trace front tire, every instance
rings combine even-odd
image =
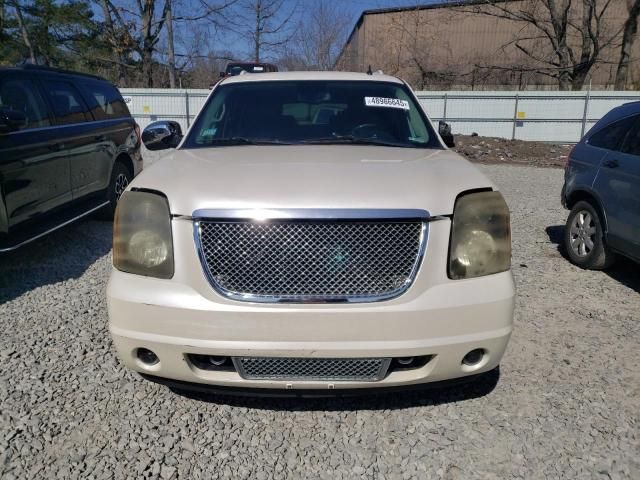
[[[592,203],[588,201],[579,201],[572,208],[565,226],[564,237],[564,247],[572,263],[584,269],[601,270],[610,266],[615,261],[615,255],[607,247],[604,240],[604,230],[601,217]]]
[[[113,167],[111,179],[108,189],[108,198],[109,204],[105,209],[105,218],[109,219],[113,219],[116,207],[121,195],[126,189],[133,178],[133,176],[129,169],[122,162],[116,162]]]

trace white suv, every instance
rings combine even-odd
[[[114,266],[108,290],[110,329],[115,346],[124,364],[154,380],[181,386],[251,387],[256,389],[327,390],[405,386],[478,374],[498,367],[511,334],[515,292],[510,267],[511,250],[509,212],[503,197],[483,174],[444,145],[409,87],[399,79],[383,75],[309,72],[235,76],[218,83],[184,139],[176,122],[158,122],[147,127],[142,137],[149,149],[178,148],[136,177],[119,202],[114,227]]]

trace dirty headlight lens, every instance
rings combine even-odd
[[[113,260],[114,267],[121,271],[141,275],[167,279],[173,277],[174,267],[170,212],[167,200],[164,196],[158,194],[135,191],[128,191],[123,194],[118,203],[114,220],[114,237]]]
[[[467,194],[461,197],[456,201],[453,218],[449,259],[449,277],[455,279],[472,278],[506,271],[510,269],[511,254],[510,217],[508,208],[501,194],[493,191]]]

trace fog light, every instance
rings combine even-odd
[[[212,366],[219,367],[223,366],[228,360],[228,358],[227,357],[217,356],[208,356],[208,361]]]
[[[463,364],[469,366],[474,366],[480,363],[484,357],[485,353],[486,353],[484,349],[474,349],[465,355],[462,361]]]
[[[392,362],[389,368],[389,372],[400,371],[405,371],[418,369],[423,367],[429,363],[433,357],[433,355],[422,355],[424,356],[406,357],[396,357],[392,359]]]
[[[186,356],[189,362],[197,369],[208,371],[236,371],[231,357],[223,356],[206,355],[198,354],[187,354]]]
[[[404,357],[402,358],[398,358],[397,361],[400,365],[407,366],[411,365],[413,363],[414,359],[414,357]]]
[[[160,361],[156,354],[152,351],[148,349],[144,348],[138,348],[136,354],[138,359],[147,366],[151,366],[156,364]]]

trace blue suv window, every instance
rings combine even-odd
[[[72,124],[86,121],[88,110],[79,93],[72,84],[68,82],[49,79],[44,79],[43,84],[51,102],[57,120],[59,124]]]
[[[35,85],[31,80],[20,78],[18,79],[0,80],[0,108],[4,108],[21,112],[27,116],[27,125],[22,129],[29,129],[50,126],[47,108]]]
[[[588,143],[593,146],[610,150],[618,150],[622,140],[637,118],[636,116],[631,116],[615,122],[603,128],[594,134],[588,139]]]
[[[621,150],[623,152],[631,155],[640,156],[640,116],[637,116],[635,125],[634,125],[625,139],[624,143]]]
[[[90,106],[93,116],[99,120],[114,118],[120,118],[130,116],[128,109],[122,97],[116,88],[105,82],[97,82],[86,80],[78,80],[77,82],[81,88]]]

